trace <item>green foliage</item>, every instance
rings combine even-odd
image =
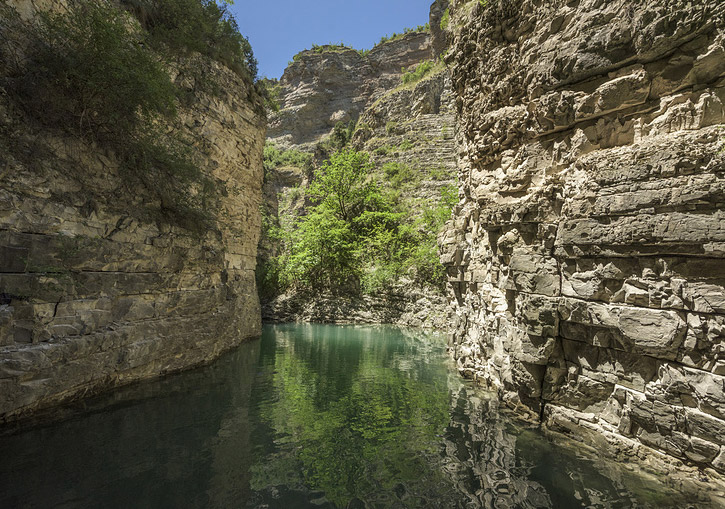
[[[105,2],[87,2],[78,2],[67,14],[42,14],[36,24],[28,26],[31,36],[25,64],[17,72],[21,75],[11,76],[11,84],[27,111],[45,124],[59,126],[75,133],[94,138],[111,138],[133,130],[146,121],[153,121],[160,117],[171,117],[175,112],[176,90],[165,71],[153,56],[142,48],[143,35],[140,30],[133,30],[128,15]]]
[[[408,139],[404,139],[398,146],[398,150],[401,151],[406,151],[411,150],[414,146],[414,144],[409,140]]]
[[[391,134],[397,129],[398,123],[393,121],[388,121],[386,125],[386,132],[389,136]]]
[[[344,221],[350,221],[364,212],[369,205],[376,191],[375,185],[367,179],[373,167],[367,153],[350,150],[344,150],[336,153],[315,172],[315,178],[308,191],[309,196],[323,207],[332,211],[336,217]]]
[[[444,11],[444,13],[440,22],[440,26],[441,30],[446,30],[450,22],[450,12],[448,8]]]
[[[453,177],[450,172],[447,168],[443,167],[438,167],[429,169],[429,176],[431,180],[438,181],[448,180],[448,179]]]
[[[253,489],[263,489],[273,484],[300,483],[325,492],[326,497],[337,507],[353,507],[349,499],[354,496],[364,500],[379,500],[380,491],[392,492],[402,477],[410,493],[417,493],[421,485],[437,488],[444,485],[440,469],[430,469],[427,465],[430,457],[439,453],[436,438],[444,433],[449,421],[448,396],[444,373],[431,372],[431,366],[426,365],[426,376],[410,376],[409,371],[397,369],[394,360],[399,350],[389,340],[366,342],[355,336],[334,339],[322,330],[310,335],[311,341],[294,341],[276,354],[267,368],[273,374],[272,389],[277,396],[271,404],[260,405],[259,413],[265,425],[276,437],[295,437],[293,448],[288,444],[279,447],[276,453],[253,467],[250,483]],[[332,384],[324,367],[333,365],[339,368]],[[311,351],[317,354],[305,356],[299,353]],[[405,348],[417,349],[415,342]]]
[[[280,150],[272,143],[266,143],[263,152],[263,159],[264,169],[267,171],[277,168],[287,166],[291,166],[299,168],[307,172],[312,170],[312,155],[307,153],[296,150]]]
[[[281,86],[278,80],[264,77],[257,81],[257,87],[263,99],[268,110],[275,112],[280,111],[280,106],[279,102],[281,93]]]
[[[384,156],[388,155],[391,151],[391,147],[388,145],[384,145],[375,149],[374,152],[377,155]]]
[[[430,31],[430,23],[426,23],[426,24],[415,27],[416,28],[405,27],[402,33],[394,33],[391,35],[386,35],[381,38],[378,44],[382,44],[400,39],[406,35],[406,34],[418,32],[426,32]]]
[[[405,84],[414,83],[419,81],[427,75],[433,69],[435,64],[433,60],[430,60],[419,63],[414,69],[409,69],[403,68],[402,70],[403,74],[402,79],[402,83]]]
[[[202,232],[212,227],[214,201],[217,185],[200,171],[193,157],[189,141],[162,126],[175,122],[178,91],[155,55],[144,46],[145,34],[126,12],[105,1],[78,0],[63,14],[44,14],[24,27],[28,42],[24,60],[11,70],[6,85],[28,115],[48,129],[61,130],[66,134],[97,144],[114,153],[130,185],[143,185],[158,201],[159,212],[168,220],[193,231]]]
[[[332,52],[337,52],[347,50],[355,50],[352,47],[342,42],[337,43],[330,43],[322,45],[313,44],[311,50],[317,53]]]
[[[249,41],[239,33],[237,22],[229,10],[226,2],[219,3],[215,0],[122,0],[132,11],[150,34],[152,45],[163,50],[181,53],[197,52],[222,63],[237,73],[253,80],[257,77],[257,63]]]
[[[352,231],[350,223],[338,217],[332,210],[322,206],[313,208],[304,218],[293,233],[291,250],[285,261],[282,283],[286,284],[334,288],[343,288],[354,284],[359,274],[360,267],[356,260],[355,245],[356,237]]]
[[[416,180],[415,172],[407,165],[397,162],[390,162],[382,166],[388,188],[381,187],[372,177],[374,167],[367,153],[344,149],[337,152],[315,172],[313,181],[306,193],[313,205],[304,216],[283,233],[284,250],[282,255],[270,262],[265,274],[272,274],[274,283],[279,285],[278,291],[288,287],[371,292],[383,291],[405,274],[416,279],[422,284],[442,285],[444,281],[443,268],[438,259],[436,235],[449,216],[453,202],[446,189],[438,204],[413,211],[409,207],[399,208],[398,191],[404,184]]]
[[[337,123],[334,128],[330,138],[331,147],[335,150],[339,150],[347,146],[350,141],[355,130],[355,122],[352,120],[346,124],[342,122]]]
[[[405,183],[413,181],[415,177],[413,170],[406,164],[398,162],[388,162],[383,165],[382,169],[385,176],[390,185],[394,188],[399,188]]]
[[[321,45],[313,44],[309,50],[304,50],[298,53],[293,56],[293,61],[287,63],[290,65],[294,62],[299,62],[305,52],[313,52],[319,54],[330,52],[340,52],[350,50],[357,51],[361,56],[365,56],[369,50],[356,50],[352,47],[342,42],[336,43],[329,42],[331,43]]]

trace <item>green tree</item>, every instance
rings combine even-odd
[[[378,190],[376,184],[367,178],[374,167],[367,153],[346,149],[336,153],[316,171],[314,180],[308,191],[308,195],[316,202],[333,212],[337,218],[346,221],[350,221],[364,211],[366,207],[373,205]]]
[[[280,257],[272,260],[263,268],[264,281],[279,282],[281,289],[292,286],[298,289],[323,288],[335,291],[372,293],[384,290],[406,273],[423,284],[443,285],[444,271],[438,259],[436,235],[450,214],[453,196],[445,188],[440,202],[432,207],[424,206],[420,214],[401,209],[395,202],[394,195],[382,188],[372,175],[373,165],[367,153],[344,149],[337,152],[314,173],[314,179],[306,193],[312,204],[307,214],[290,226],[282,236],[284,248]],[[277,155],[270,146],[270,161]]]

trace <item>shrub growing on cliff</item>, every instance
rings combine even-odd
[[[155,197],[166,220],[200,232],[212,226],[210,213],[217,191],[215,183],[204,175],[194,161],[190,143],[168,127],[174,126],[178,92],[157,54],[152,53],[144,43],[146,34],[127,12],[106,1],[76,0],[65,13],[40,15],[36,21],[18,25],[28,40],[21,57],[12,67],[6,82],[6,88],[20,104],[29,116],[49,130],[60,130],[113,152],[130,185],[142,185]]]
[[[197,52],[222,63],[240,75],[245,75],[254,80],[257,75],[257,62],[253,54],[252,48],[248,40],[240,34],[236,20],[228,10],[227,2],[212,0],[122,0],[123,4],[130,7],[144,28],[148,30],[153,45],[163,51],[171,51],[180,53]]]
[[[430,60],[419,63],[414,69],[407,69],[403,68],[402,71],[404,73],[401,79],[403,84],[415,83],[415,82],[419,81],[432,71],[431,70],[434,68],[434,61]]]
[[[264,101],[266,108],[271,111],[276,112],[280,110],[280,102],[281,87],[278,80],[264,77],[257,81],[257,87]]]
[[[450,10],[447,8],[444,12],[440,22],[440,29],[445,31],[447,28],[450,22]]]
[[[430,25],[431,24],[427,23],[413,28],[409,27],[404,28],[403,33],[395,33],[395,32],[391,35],[386,35],[381,38],[378,44],[382,44],[393,41],[397,40],[405,36],[406,34],[418,32],[426,32],[430,31]]]
[[[169,77],[159,63],[142,45],[143,35],[139,30],[133,30],[127,13],[103,2],[79,2],[66,14],[45,14],[40,16],[38,23],[29,26],[30,38],[26,61],[11,78],[11,85],[26,110],[49,126],[61,126],[85,137],[105,139],[120,136],[160,117],[172,117],[175,113],[176,90]]]
[[[312,155],[307,153],[296,150],[281,150],[272,142],[265,144],[263,155],[263,161],[265,172],[285,166],[292,166],[300,169],[306,172],[312,172]]]

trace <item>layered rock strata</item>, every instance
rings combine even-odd
[[[395,40],[380,44],[365,54],[352,49],[332,49],[324,46],[318,50],[307,50],[299,53],[286,69],[280,81],[280,111],[270,114],[267,138],[281,147],[314,151],[314,145],[329,135],[338,122],[347,123],[358,118],[363,111],[385,93],[399,86],[402,69],[433,58],[430,33],[414,32]]]
[[[496,2],[452,2],[449,32],[455,43],[448,55],[459,116],[460,201],[446,232],[439,238],[453,293],[457,327],[450,346],[462,373],[498,389],[508,403],[531,412],[552,428],[576,433],[591,429],[636,451],[655,449],[697,465],[725,472],[725,245],[723,124],[725,120],[725,6],[722,2],[554,1],[507,0]]]
[[[218,195],[219,207],[215,217],[216,231],[191,232],[149,212],[161,206],[145,187],[130,184],[112,154],[74,139],[33,126],[7,95],[0,96],[0,124],[3,161],[0,180],[0,421],[10,420],[54,403],[123,383],[171,372],[206,362],[261,331],[260,312],[254,277],[260,222],[264,113],[252,84],[214,62],[201,61],[197,64],[217,79],[225,92],[218,96],[196,95],[192,105],[180,112],[182,129],[190,140],[206,174],[225,184],[226,193]],[[33,8],[28,2],[19,2],[22,8]],[[24,150],[33,157],[21,157]]]

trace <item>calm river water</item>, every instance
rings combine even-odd
[[[153,382],[124,387],[110,394],[74,406],[63,421],[0,437],[0,507],[165,508],[205,507],[220,508],[554,508],[707,507],[697,493],[683,494],[667,486],[668,480],[647,476],[630,467],[609,462],[575,444],[551,439],[533,427],[517,422],[499,409],[495,398],[463,381],[447,359],[442,339],[386,326],[265,325],[262,340],[248,343],[209,366]]]

